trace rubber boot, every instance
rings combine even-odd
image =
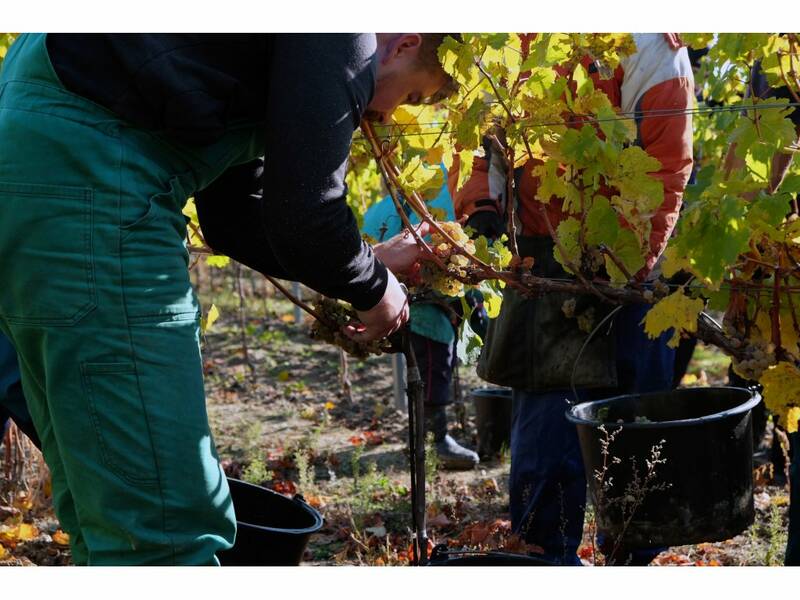
[[[479,462],[479,457],[477,453],[461,446],[447,432],[447,421],[446,408],[442,406],[425,406],[426,432],[433,432],[435,447],[441,467],[446,470],[466,470],[474,468]]]

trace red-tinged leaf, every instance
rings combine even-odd
[[[270,483],[273,490],[284,495],[291,496],[295,494],[297,490],[296,485],[292,481],[288,480],[274,480]]]
[[[513,534],[508,537],[507,541],[500,547],[506,551],[521,554],[544,554],[544,549],[540,546],[533,544],[526,543],[518,534]]]
[[[413,551],[413,544],[409,544],[405,553],[406,555],[406,561],[411,562],[414,556]],[[431,539],[427,539],[427,554],[429,558],[433,550],[434,545]],[[398,553],[398,558],[399,558],[402,553]]]
[[[360,435],[355,435],[351,436],[348,440],[350,444],[356,446],[360,446],[364,444],[365,440],[363,436],[359,434]]]
[[[489,527],[483,524],[476,524],[469,532],[469,543],[473,545],[481,545],[486,541],[490,534]]]
[[[313,507],[318,509],[324,507],[326,503],[323,497],[315,495],[304,495],[306,503]]]
[[[373,446],[383,444],[384,438],[382,434],[376,432],[370,431],[365,431],[362,435],[368,445]]]

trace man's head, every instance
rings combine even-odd
[[[458,34],[434,33],[399,33],[397,34],[377,34],[378,67],[375,94],[368,107],[366,118],[386,123],[396,107],[402,104],[413,104],[434,103],[455,92],[455,83],[443,70],[437,56],[437,51],[445,36]]]

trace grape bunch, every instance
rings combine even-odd
[[[747,380],[756,381],[760,378],[764,371],[778,363],[774,353],[774,345],[761,342],[757,342],[748,346],[745,350],[746,359],[733,361],[733,369],[737,374]]]
[[[435,231],[431,234],[431,246],[434,252],[446,265],[446,272],[433,263],[426,263],[423,268],[422,279],[428,283],[432,289],[446,296],[455,297],[460,295],[463,291],[463,283],[456,278],[467,276],[467,268],[470,263],[468,257],[459,253],[439,232]],[[439,225],[460,247],[470,254],[475,254],[475,244],[464,231],[458,222],[444,222]]]
[[[321,296],[314,301],[314,309],[324,320],[324,322],[314,319],[309,334],[312,339],[326,342],[342,348],[349,354],[361,360],[371,355],[380,355],[386,352],[393,351],[393,345],[388,338],[366,342],[355,341],[344,334],[341,329],[346,325],[358,320],[356,313],[350,306],[336,300]]]

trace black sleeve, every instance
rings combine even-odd
[[[275,36],[267,101],[263,220],[268,239],[278,263],[297,280],[326,295],[346,300],[359,310],[370,309],[381,299],[387,284],[387,269],[373,254],[371,247],[361,239],[355,218],[345,201],[346,191],[344,180],[352,136],[373,94],[377,61],[375,36],[367,34],[342,34],[310,35],[288,34]]]
[[[291,275],[278,263],[269,243],[262,219],[262,188],[263,159],[257,159],[251,162],[229,168],[209,186],[194,195],[200,226],[206,242],[216,253],[223,254],[261,273],[284,279],[292,279]]]

